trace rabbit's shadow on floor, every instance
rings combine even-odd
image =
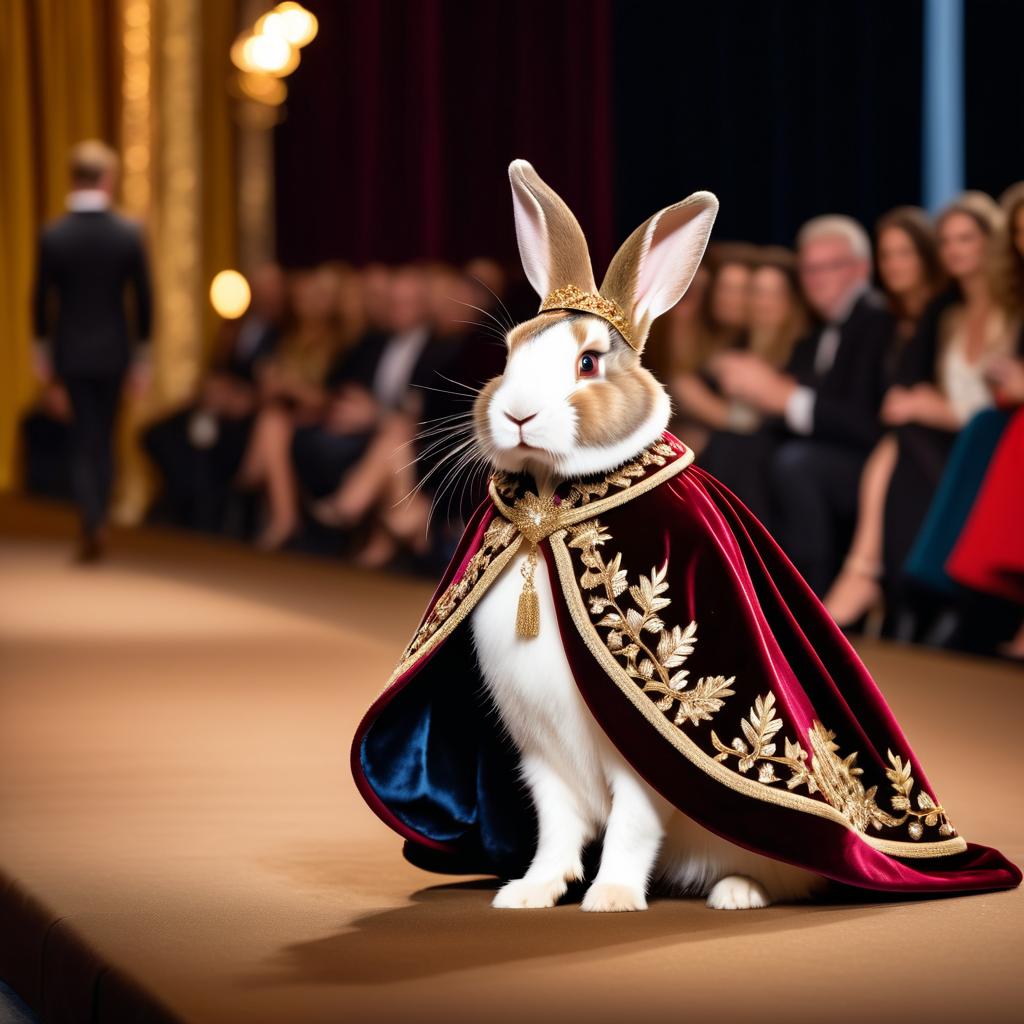
[[[500,882],[491,878],[434,885],[412,893],[410,904],[361,916],[335,936],[282,947],[269,972],[251,980],[254,985],[295,984],[382,984],[442,975],[451,972],[532,959],[571,961],[580,955],[592,962],[616,951],[640,951],[647,943],[655,950],[668,938],[674,944],[699,942],[705,939],[814,928],[825,923],[883,913],[908,900],[880,900],[873,894],[836,885],[812,903],[777,905],[750,911],[718,911],[707,908],[704,899],[652,894],[649,910],[639,913],[584,913],[578,908],[585,886],[574,884],[556,908],[532,910],[496,910],[489,905]]]

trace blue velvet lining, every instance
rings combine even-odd
[[[423,836],[455,845],[475,865],[469,870],[507,874],[528,863],[536,841],[535,817],[529,796],[518,776],[518,752],[505,734],[486,694],[464,624],[449,638],[404,689],[383,708],[364,736],[360,754],[363,772],[372,789],[395,816]]]

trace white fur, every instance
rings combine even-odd
[[[520,773],[531,794],[538,821],[539,839],[534,858],[523,878],[510,881],[494,896],[495,908],[551,907],[565,894],[569,880],[582,878],[581,852],[586,842],[605,832],[600,867],[584,898],[582,910],[615,911],[646,909],[649,884],[658,877],[682,894],[708,896],[708,906],[718,909],[755,908],[775,901],[805,899],[824,881],[820,876],[747,850],[717,836],[674,808],[639,776],[607,738],[581,697],[561,644],[550,582],[543,558],[537,561],[535,580],[540,606],[540,635],[522,640],[515,633],[516,610],[521,586],[522,555],[514,559],[484,595],[470,617],[479,666],[505,728],[521,754]]]
[[[717,836],[674,808],[636,773],[597,724],[579,692],[561,644],[552,588],[544,560],[538,559],[534,578],[540,606],[540,634],[532,639],[518,638],[515,627],[524,552],[510,563],[473,610],[470,621],[480,669],[501,720],[520,753],[520,772],[532,796],[540,833],[534,858],[523,878],[509,881],[496,895],[492,905],[503,908],[552,907],[565,893],[569,880],[582,878],[581,852],[587,842],[603,833],[601,863],[581,905],[584,911],[644,910],[650,882],[660,876],[682,892],[707,896],[709,906],[724,909],[761,907],[774,900],[807,898],[823,881],[821,876],[754,853]],[[607,471],[628,460],[661,435],[669,418],[669,400],[662,388],[643,423],[616,443],[601,447],[581,447],[576,436],[576,414],[569,400],[575,389],[591,386],[592,379],[577,379],[578,341],[564,321],[513,347],[502,380],[489,400],[485,435],[478,438],[498,469],[530,470],[545,494],[559,478]],[[652,319],[680,298],[699,263],[718,205],[710,193],[698,193],[651,219],[640,260],[636,299],[642,319]],[[550,280],[550,240],[542,208],[522,179],[531,168],[517,160],[511,167],[518,237],[527,277],[543,296]],[[608,327],[591,317],[585,347],[607,355],[612,347]],[[578,269],[589,289],[590,266]]]
[[[560,321],[512,349],[500,385],[492,395],[487,410],[489,438],[495,468],[516,471],[524,468],[542,476],[552,473],[565,477],[589,475],[614,469],[660,437],[670,418],[670,398],[661,388],[649,412],[641,424],[615,444],[596,447],[581,446],[576,438],[577,416],[569,398],[575,390],[591,386],[593,380],[577,380],[576,369],[579,344],[569,324]],[[599,352],[610,348],[608,330],[601,321],[591,317],[587,346]],[[518,419],[534,416],[520,429],[508,416]],[[519,447],[520,440],[538,450],[530,453]]]

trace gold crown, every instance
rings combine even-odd
[[[540,312],[557,309],[575,310],[592,314],[602,318],[619,332],[631,347],[635,347],[631,337],[631,325],[618,304],[598,294],[583,291],[575,285],[568,285],[552,291],[541,304]]]

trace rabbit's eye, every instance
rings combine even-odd
[[[579,378],[595,377],[599,375],[600,371],[600,358],[597,353],[589,352],[585,352],[579,357],[577,369],[577,374]]]

